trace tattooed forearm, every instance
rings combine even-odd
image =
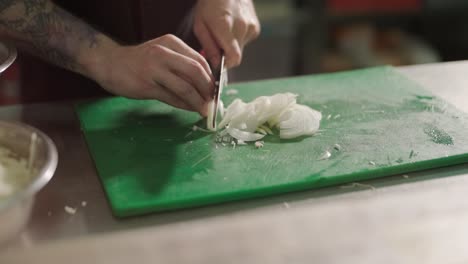
[[[55,64],[72,70],[79,71],[81,66],[78,60],[78,55],[87,49],[91,49],[98,46],[100,33],[96,31],[90,26],[55,5],[49,0],[0,0],[0,33],[9,37],[24,48],[29,50],[35,54]]]
[[[25,0],[21,2],[25,3],[24,4],[25,10],[26,15],[29,15],[35,12],[39,12],[45,8],[47,3],[47,0]]]

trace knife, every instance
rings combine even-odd
[[[223,89],[226,84],[227,86],[227,70],[225,67],[225,56],[222,54],[220,66],[214,71],[215,81],[215,87],[212,99],[208,106],[208,110],[207,127],[209,130],[216,131],[217,129],[217,117],[219,109],[220,101],[220,97]]]

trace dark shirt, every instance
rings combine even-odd
[[[190,21],[186,19],[196,0],[174,0],[170,1],[164,0],[159,1],[143,0],[81,0],[77,1],[62,0],[54,2],[117,41],[124,44],[136,44],[169,33],[177,35],[194,48],[198,48],[198,44],[191,33]],[[21,98],[23,103],[34,102],[84,98],[106,95],[106,92],[93,81],[76,74],[51,65],[25,54],[20,53],[18,60],[21,73]],[[181,36],[182,32],[189,33]]]

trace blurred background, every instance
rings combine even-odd
[[[408,65],[468,59],[468,0],[255,0],[256,9],[262,25],[262,33],[259,39],[246,48],[242,65],[230,72],[230,81],[236,82],[298,75],[340,71],[380,65]],[[65,98],[58,95],[54,99],[49,92],[48,97],[40,97],[39,83],[44,74],[38,73],[39,77],[35,79],[27,78],[32,83],[23,86],[34,87],[27,97],[25,90],[21,92],[21,75],[26,69],[18,61],[0,77],[0,105],[58,99]],[[54,79],[67,74],[62,72],[54,73]],[[63,84],[53,84],[58,87],[61,92]],[[68,91],[76,91],[70,86]]]
[[[392,65],[396,66],[468,59],[468,1],[464,0],[258,0],[254,2],[263,28],[260,38],[246,49],[243,63],[240,68],[232,71],[233,79],[239,81],[338,71],[381,65]]]

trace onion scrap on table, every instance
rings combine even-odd
[[[256,141],[254,145],[255,145],[256,148],[262,148],[264,146],[264,142],[262,141]]]
[[[222,138],[228,135],[237,141],[237,145],[247,142],[259,141],[267,135],[273,134],[273,128],[279,129],[279,137],[283,139],[290,139],[302,136],[311,136],[318,132],[320,121],[322,117],[321,113],[305,105],[298,104],[296,99],[297,95],[290,93],[280,93],[270,96],[261,96],[250,102],[246,103],[240,99],[235,99],[225,110],[221,110],[222,119],[215,129],[212,124],[215,109],[210,106],[208,116],[208,128],[212,131],[218,131],[218,138]]]

